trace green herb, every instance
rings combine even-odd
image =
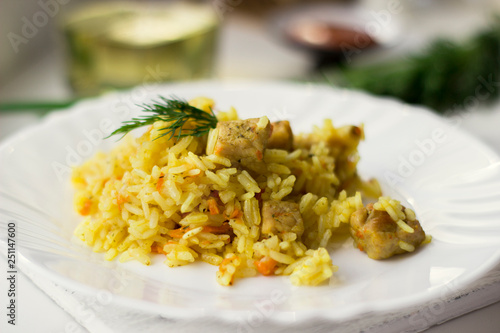
[[[496,17],[491,27],[482,31],[466,42],[461,44],[442,39],[433,42],[425,53],[411,55],[404,59],[363,67],[345,67],[341,69],[340,75],[329,80],[346,87],[365,90],[374,94],[396,97],[408,103],[425,105],[439,112],[459,110],[474,106],[479,102],[492,101],[494,97],[500,95],[500,18]]]
[[[146,104],[142,105],[143,111],[151,114],[141,116],[128,121],[123,122],[123,125],[108,136],[109,137],[118,134],[124,135],[133,130],[140,127],[153,124],[157,121],[163,121],[168,122],[167,126],[158,130],[165,132],[156,138],[157,139],[166,135],[170,135],[169,139],[175,136],[179,139],[186,136],[194,136],[198,137],[207,134],[211,128],[215,128],[217,124],[217,119],[211,109],[209,113],[188,104],[186,101],[176,98],[167,99],[160,96],[161,102],[153,101],[153,104]],[[182,128],[189,120],[194,122],[194,128]]]

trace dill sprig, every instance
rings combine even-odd
[[[170,135],[169,140],[175,136],[178,139],[187,136],[193,136],[198,137],[207,134],[211,128],[215,128],[218,122],[212,110],[208,113],[193,106],[189,105],[187,101],[173,97],[170,99],[160,96],[160,101],[153,101],[152,104],[142,104],[143,111],[150,114],[134,118],[128,121],[124,121],[122,126],[111,133],[108,137],[118,134],[124,135],[133,130],[142,126],[151,125],[157,121],[163,121],[168,122],[167,126],[160,129],[163,133],[154,139],[157,139],[166,135]],[[183,128],[188,121],[194,122],[193,128]]]

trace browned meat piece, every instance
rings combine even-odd
[[[299,208],[299,204],[292,202],[271,200],[267,201],[264,201],[262,207],[262,227],[261,231],[263,236],[279,235],[284,232],[295,232],[299,238],[303,233],[304,227],[303,220]]]
[[[358,144],[362,139],[364,135],[363,130],[361,127],[350,125],[337,128],[336,135],[328,138],[328,145],[335,148],[340,150],[340,152],[345,153],[349,153],[353,150],[357,149]]]
[[[418,220],[414,219],[413,221],[405,220],[404,222],[415,231],[409,232],[402,229],[390,216],[387,212],[373,209],[372,205],[368,205],[367,208],[362,208],[353,213],[350,220],[350,231],[356,245],[360,250],[365,251],[370,258],[375,259],[385,259],[394,255],[408,252],[400,247],[400,241],[405,242],[416,248],[425,240],[426,236]]]
[[[272,123],[272,131],[271,136],[268,143],[268,148],[281,149],[291,151],[293,148],[293,133],[289,123],[289,121],[283,120],[285,121],[280,121]]]
[[[321,131],[314,132],[307,135],[299,135],[294,137],[294,148],[310,149],[311,147],[320,143],[325,143],[329,151],[329,156],[335,158],[335,168],[334,172],[340,182],[339,189],[347,189],[350,196],[355,193],[350,191],[354,182],[358,181],[357,177],[357,165],[359,158],[357,147],[359,143],[364,137],[364,132],[363,127],[353,126],[344,126],[335,128],[330,121],[326,121]]]
[[[245,120],[239,120],[218,122],[217,126],[218,132],[218,136],[214,150],[215,154],[221,156],[228,158],[234,163],[248,164],[254,162],[261,161],[271,133],[271,126],[269,122],[264,128],[258,128],[259,118],[252,118]]]
[[[337,158],[344,158],[356,150],[359,143],[364,137],[364,131],[362,127],[350,125],[334,128],[331,124],[325,125],[328,135],[312,133],[307,135],[300,135],[295,138],[295,145],[300,148],[309,149],[311,146],[320,142],[325,142],[331,150],[331,155]]]

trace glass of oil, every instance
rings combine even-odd
[[[110,90],[127,88],[141,84],[180,80],[187,80],[207,78],[212,75],[216,53],[219,23],[218,18],[211,6],[198,2],[181,1],[169,2],[118,2],[88,4],[77,9],[68,15],[63,23],[63,30],[67,44],[69,68],[68,74],[70,83],[78,96],[91,96]]]

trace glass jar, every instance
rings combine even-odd
[[[72,12],[64,21],[63,28],[69,54],[69,81],[78,96],[94,95],[107,90],[126,88],[141,84],[178,80],[185,80],[205,78],[212,76],[216,49],[218,30],[218,17],[208,4],[181,1],[171,2],[120,2],[113,2],[88,4]]]

